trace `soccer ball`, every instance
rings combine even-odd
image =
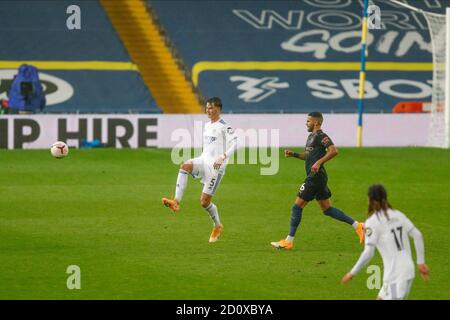
[[[50,151],[53,157],[60,159],[65,157],[68,155],[69,149],[66,143],[65,143],[61,141],[58,141],[52,144]]]

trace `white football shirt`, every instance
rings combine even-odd
[[[389,209],[387,211],[388,219],[382,211],[374,214],[366,220],[365,224],[366,232],[365,239],[366,245],[371,245],[376,247],[380,253],[383,261],[384,270],[383,283],[389,283],[408,280],[414,278],[415,274],[415,267],[412,259],[409,238],[409,234],[415,227],[411,221],[401,212],[397,210]]]
[[[210,121],[205,124],[203,134],[203,151],[201,157],[204,158],[207,163],[211,164],[221,156],[225,154],[228,151],[234,152],[229,148],[236,145],[236,141],[237,137],[232,127],[227,124],[224,119],[220,119],[214,123]],[[222,167],[225,167],[228,161],[230,154],[227,154],[227,157],[224,162]]]

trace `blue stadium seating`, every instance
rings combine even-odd
[[[2,41],[0,48],[1,64],[28,61],[58,62],[58,67],[49,69],[40,68],[40,73],[44,76],[56,77],[56,81],[48,80],[47,85],[52,90],[54,95],[67,96],[63,101],[46,107],[45,112],[67,112],[94,113],[98,112],[117,113],[127,112],[152,113],[161,113],[159,109],[141,77],[135,69],[125,48],[122,44],[101,5],[98,1],[0,1],[0,29]],[[72,4],[79,5],[81,12],[81,30],[69,30],[65,22],[70,15],[65,11]],[[98,61],[110,63],[104,68],[95,68],[89,71],[87,66],[73,67],[72,61],[93,62]],[[0,74],[4,83],[11,80],[11,71],[3,67]],[[126,66],[121,70],[109,70],[108,65],[124,62]],[[73,91],[72,97],[61,85],[61,81],[66,81]],[[6,85],[2,84],[0,95],[5,96]]]
[[[225,110],[229,112],[308,112],[313,109],[325,112],[356,112],[358,95],[355,89],[359,75],[361,22],[362,8],[359,1],[342,0],[328,2],[313,0],[289,1],[179,1],[147,0],[192,75],[193,81],[203,96],[221,96],[225,103]],[[426,22],[422,15],[381,1],[374,1],[381,9],[381,30],[370,30],[368,57],[366,112],[391,112],[392,107],[399,101],[427,101],[431,99],[431,44]],[[443,2],[429,1],[418,4],[422,9],[442,13],[450,1]]]

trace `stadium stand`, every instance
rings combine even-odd
[[[178,51],[194,84],[203,96],[222,96],[224,101],[224,111],[238,113],[305,113],[312,109],[324,112],[352,113],[357,111],[359,63],[360,59],[361,7],[358,3],[350,1],[337,1],[326,3],[322,1],[211,1],[176,1],[146,0],[147,4]],[[365,112],[390,112],[399,101],[426,101],[430,100],[432,71],[430,38],[425,19],[421,15],[388,3],[381,5],[381,30],[370,30],[365,101]]]
[[[133,60],[137,64],[145,82],[149,88],[151,88],[158,105],[166,113],[198,113],[202,112],[197,96],[194,92],[190,82],[185,79],[185,74],[179,67],[177,62],[160,31],[157,24],[155,24],[151,15],[144,2],[140,0],[126,0],[118,1],[102,0],[101,3],[106,10],[118,33],[123,42],[126,46]]]
[[[69,1],[0,1],[2,44],[0,48],[0,75],[1,81],[0,98],[5,99],[8,88],[19,65],[26,62],[35,66],[40,70],[40,77],[46,91],[47,105],[45,112],[54,113],[156,113],[161,112],[138,71],[137,65],[131,61],[126,48],[121,42],[99,1],[77,1],[81,11],[81,30],[69,30],[65,20],[70,16],[65,10],[73,3]]]

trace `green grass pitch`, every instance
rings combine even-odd
[[[293,251],[287,252],[271,248],[270,242],[284,238],[288,232],[291,208],[299,186],[305,175],[302,160],[281,158],[278,175],[260,176],[260,165],[230,165],[215,198],[225,228],[221,239],[215,244],[207,243],[212,226],[209,216],[198,204],[202,185],[191,177],[179,213],[175,215],[161,204],[161,197],[173,195],[178,166],[171,162],[170,150],[154,149],[114,149],[78,150],[72,149],[67,159],[53,159],[47,150],[34,151],[30,150],[0,151],[0,299],[374,299],[379,290],[366,288],[368,276],[365,269],[347,286],[340,285],[340,279],[353,265],[363,250],[352,227],[323,215],[316,203],[310,203],[304,211]],[[450,252],[450,151],[424,148],[340,148],[340,155],[326,165],[334,205],[358,220],[364,220],[367,205],[366,190],[371,183],[380,182],[386,186],[393,206],[405,212],[424,234],[427,264],[431,267],[431,280],[426,284],[417,274],[409,299],[450,299],[450,277],[448,267]],[[69,290],[66,285],[68,265],[78,265],[81,270],[81,290]],[[378,252],[370,264],[383,266]]]

